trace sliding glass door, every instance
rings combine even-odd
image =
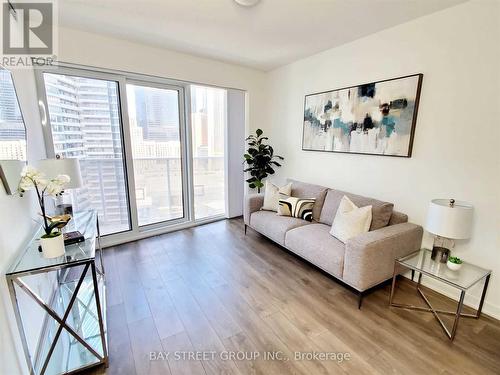
[[[127,84],[127,94],[129,126],[131,139],[134,170],[135,192],[139,226],[142,226],[184,218],[182,162],[180,127],[180,88],[155,87],[144,83],[138,84]]]
[[[79,158],[84,188],[76,190],[70,190],[75,210],[94,209],[98,211],[102,235],[108,235],[131,229],[125,172],[123,142],[120,113],[118,85],[116,81],[61,74],[45,73],[43,76],[51,133],[53,152],[63,158]]]
[[[191,225],[196,222],[211,220],[226,216],[226,157],[227,95],[226,90],[128,73],[121,73],[69,67],[58,67],[47,71],[37,70],[37,82],[48,157],[76,158],[80,160],[83,188],[66,192],[72,196],[74,210],[95,209],[98,213],[105,244],[114,244],[164,232],[170,228]]]

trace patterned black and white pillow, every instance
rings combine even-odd
[[[316,199],[308,199],[302,198],[281,196],[279,200],[279,205],[277,214],[281,216],[287,216],[299,218],[308,221],[312,222],[312,210]]]

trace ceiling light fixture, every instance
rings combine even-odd
[[[234,0],[237,4],[246,7],[250,7],[254,6],[260,2],[260,0]]]

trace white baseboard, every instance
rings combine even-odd
[[[443,283],[424,276],[422,279],[422,284],[427,287],[452,299],[458,301],[459,297],[459,290]],[[475,309],[478,307],[483,286],[483,282],[481,282],[466,293],[464,303],[465,305]],[[495,305],[488,302],[488,294],[491,294],[491,290],[488,290],[485,301],[483,305],[482,313],[496,319],[500,320],[500,306]],[[408,273],[403,276],[411,279]]]

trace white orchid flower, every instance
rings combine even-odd
[[[40,184],[44,182],[45,180],[45,175],[41,172],[34,168],[28,165],[26,165],[23,169],[21,175],[22,178],[26,178],[31,180],[34,182],[32,183]]]
[[[58,175],[53,181],[58,183],[63,186],[63,187],[69,183],[71,179],[70,178],[68,175],[62,174],[60,175]]]
[[[34,168],[30,166],[25,166],[21,174],[21,179],[19,185],[19,190],[24,191],[30,190],[36,187],[40,190],[51,196],[55,196],[59,194],[63,191],[65,186],[70,182],[70,176],[62,174],[51,180],[46,179],[45,175],[41,172]]]
[[[25,178],[23,177],[20,182],[19,185],[19,189],[25,191],[26,191],[34,187],[33,181],[31,179]]]
[[[61,184],[54,180],[53,180],[49,182],[45,189],[45,193],[50,196],[54,197],[61,193],[63,191],[63,187]]]
[[[39,203],[44,221],[44,229],[47,235],[49,235],[53,229],[48,223],[48,220],[46,215],[44,198],[48,195],[49,196],[55,197],[63,192],[65,187],[70,181],[70,176],[62,174],[50,180],[46,179],[45,174],[28,165],[24,167],[22,171],[18,189],[20,195],[21,197],[26,190],[36,189],[37,193],[38,203]]]

